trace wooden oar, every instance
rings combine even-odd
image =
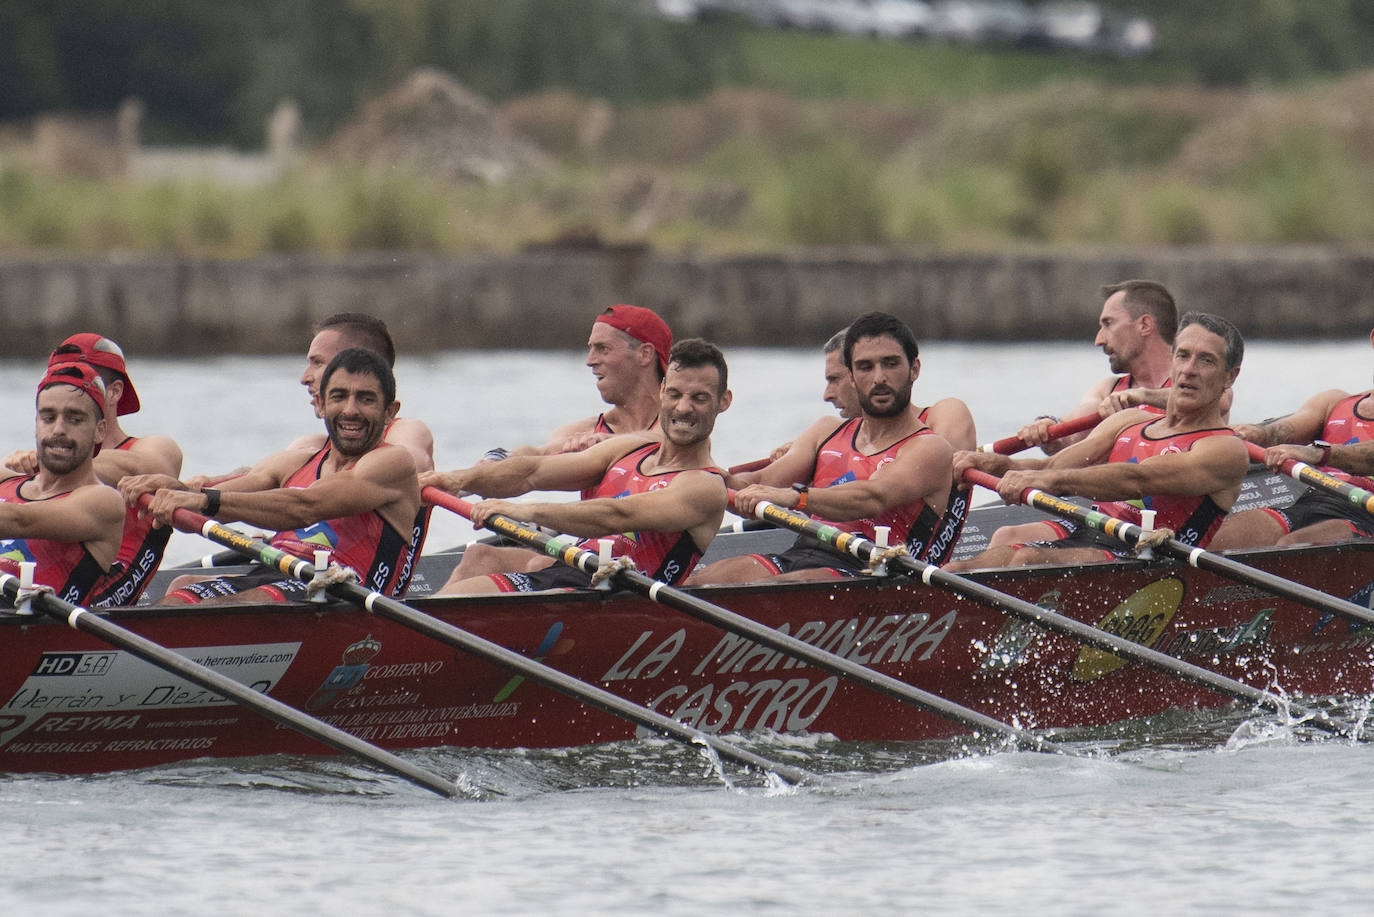
[[[1198,569],[1205,569],[1322,611],[1366,624],[1374,624],[1374,612],[1352,602],[1335,597],[1300,583],[1246,565],[1216,553],[1169,538],[1156,547]],[[1146,532],[1140,526],[1120,520],[1099,511],[1086,508],[1034,488],[1027,488],[1020,496],[1020,502],[1051,514],[1075,521],[1134,547]],[[973,468],[964,471],[964,480],[995,490],[1001,478]]]
[[[973,729],[1006,736],[1029,748],[1063,753],[1067,750],[1045,739],[827,651],[821,649],[656,580],[632,568],[622,568],[613,574],[618,583],[653,600],[821,669],[846,678],[892,698],[917,707]],[[596,554],[552,537],[498,513],[487,520],[486,527],[588,573],[595,572],[600,562]],[[421,491],[424,500],[470,518],[473,505],[431,486]]]
[[[1099,649],[1219,693],[1287,716],[1294,712],[1310,717],[1319,728],[1346,733],[1346,729],[1331,723],[1324,712],[1307,711],[1275,695],[1128,640],[1087,624],[904,554],[896,554],[886,561],[919,575],[927,585],[934,585],[1037,625],[1084,645]],[[815,520],[803,513],[761,500],[754,511],[756,517],[773,525],[810,536],[840,554],[850,555],[867,564],[880,549],[870,540]]]
[[[354,755],[380,768],[445,797],[455,797],[458,793],[456,782],[439,777],[357,737],[248,687],[218,672],[128,630],[85,608],[69,603],[48,592],[34,594],[31,605],[34,609],[77,630],[94,636],[113,646],[198,686],[228,698],[243,707],[341,752]],[[13,601],[19,594],[20,580],[10,574],[0,572],[0,590]]]
[[[1294,459],[1287,459],[1279,467],[1279,471],[1295,480],[1324,489],[1348,501],[1352,506],[1374,514],[1374,493],[1356,486],[1326,473],[1314,466]],[[1263,463],[1265,450],[1255,444],[1246,442],[1246,446],[1252,460]]]
[[[1070,419],[1050,426],[1047,431],[1047,439],[1052,440],[1074,434],[1093,428],[1104,419],[1095,413]],[[1015,435],[991,443],[979,446],[978,451],[1009,455],[1028,449],[1030,445]]]
[[[772,761],[689,726],[470,633],[397,600],[353,583],[339,583],[326,587],[331,595],[360,605],[370,612],[389,619],[438,641],[510,670],[581,702],[686,744],[710,747],[723,758],[766,772],[771,772],[793,784],[810,779],[808,772]],[[317,571],[313,565],[191,511],[178,508],[172,518],[179,529],[201,535],[305,583],[313,580]]]

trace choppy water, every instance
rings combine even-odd
[[[461,782],[469,798],[454,803],[339,759],[257,759],[229,764],[197,762],[139,772],[76,778],[27,775],[0,778],[0,914],[367,912],[387,905],[403,913],[911,913],[919,910],[1041,912],[1078,914],[1167,912],[1309,913],[1362,909],[1374,885],[1367,866],[1365,817],[1374,807],[1374,752],[1344,740],[1318,740],[1271,721],[1231,712],[1171,716],[1127,729],[1071,737],[1088,759],[930,744],[853,745],[820,738],[751,737],[753,750],[824,776],[813,785],[788,789],[727,768],[723,774],[698,752],[659,740],[564,751],[427,751],[413,759]],[[577,353],[451,353],[403,361],[398,371],[404,413],[425,419],[436,432],[440,466],[466,465],[489,446],[539,440],[555,424],[598,410],[595,391]],[[171,433],[186,449],[186,473],[226,470],[277,449],[313,424],[293,359],[230,357],[195,362],[130,357],[145,410],[125,424],[132,433]],[[1103,357],[1085,345],[1014,346],[926,345],[918,402],[956,394],[971,403],[984,440],[1008,434],[1029,416],[1066,409],[1105,369]],[[729,353],[736,403],[717,425],[716,458],[727,464],[758,457],[820,415],[820,354],[740,349]],[[1245,421],[1284,412],[1321,387],[1367,388],[1374,359],[1365,340],[1334,344],[1251,343],[1232,416]],[[31,442],[32,392],[39,364],[0,364],[0,423],[15,449]],[[467,525],[446,519],[431,538],[433,546],[471,538]],[[173,557],[190,558],[211,547],[178,535]]]

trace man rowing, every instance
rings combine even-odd
[[[842,529],[873,538],[878,525],[890,527],[894,542],[904,544],[914,556],[938,563],[952,546],[958,532],[944,530],[941,524],[951,491],[951,445],[924,423],[910,397],[920,370],[917,342],[910,328],[896,316],[874,311],[855,319],[846,332],[842,354],[859,396],[861,415],[850,420],[826,417],[813,423],[778,460],[758,471],[732,476],[730,483],[741,488],[734,498],[735,513],[750,518],[760,500],[806,512]],[[742,555],[712,563],[692,576],[690,585],[755,581],[773,577],[789,580],[829,579],[855,575],[863,568],[851,558],[837,555],[803,538],[780,555]]]
[[[104,435],[93,463],[100,481],[113,488],[123,476],[134,474],[166,474],[175,477],[180,473],[183,452],[172,438],[162,435],[134,437],[123,430],[118,417],[140,411],[141,402],[128,373],[124,354],[115,342],[96,333],[86,332],[69,336],[49,355],[48,366],[72,362],[89,364],[104,382]],[[136,509],[127,510],[122,542],[112,570],[95,587],[87,604],[94,606],[134,605],[160,565],[172,530],[153,525],[151,519],[141,517]],[[12,454],[5,464],[27,474],[37,470],[37,453],[31,450]]]
[[[1374,389],[1354,394],[1333,388],[1312,396],[1291,414],[1265,423],[1235,425],[1235,432],[1248,441],[1266,449],[1264,462],[1275,470],[1288,459],[1303,461],[1330,475],[1366,490],[1374,490],[1374,480],[1360,459],[1362,451],[1348,448],[1374,439]],[[1227,519],[1213,543],[1217,549],[1330,542],[1355,537],[1374,537],[1374,516],[1338,496],[1315,486],[1285,508],[1262,508],[1238,513]],[[1374,330],[1369,337],[1374,347]]]
[[[1027,487],[1053,494],[1084,496],[1098,501],[1097,508],[1105,514],[1139,524],[1142,509],[1156,511],[1156,527],[1169,529],[1185,544],[1206,546],[1238,496],[1248,462],[1243,442],[1224,424],[1222,403],[1239,372],[1244,343],[1238,330],[1224,318],[1206,313],[1186,313],[1174,342],[1172,370],[1164,415],[1126,410],[1104,420],[1086,438],[1048,458],[1017,459],[993,453],[961,452],[954,457],[957,478],[969,467],[1002,476],[998,491],[1006,503],[1018,503]],[[1057,539],[994,546],[972,559],[948,565],[951,571],[989,566],[1099,562],[1130,553],[1119,544],[1086,527],[1075,530],[1073,523],[1054,523]]]
[[[1065,415],[1066,420],[1097,413],[1103,416],[1132,407],[1162,410],[1170,377],[1172,360],[1171,351],[1177,324],[1175,299],[1163,285],[1149,280],[1128,280],[1102,287],[1101,294],[1104,298],[1094,345],[1102,348],[1108,359],[1112,374],[1092,386],[1084,395],[1080,403]],[[1045,415],[1018,431],[1017,436],[1030,446],[1038,446],[1047,454],[1053,454],[1084,437],[1082,433],[1050,441],[1046,431],[1061,418]]]
[[[652,429],[658,421],[660,409],[660,387],[668,366],[673,337],[668,325],[651,309],[619,303],[606,308],[595,319],[588,338],[586,364],[592,371],[601,398],[611,408],[596,415],[562,425],[553,431],[543,446],[525,446],[514,449],[508,454],[523,455],[553,454],[580,450],[615,435]],[[489,457],[500,458],[507,450],[497,449],[488,453]]]
[[[369,350],[353,348],[340,351],[319,376],[319,394],[328,441],[320,450],[291,449],[269,457],[244,474],[221,483],[220,488],[193,488],[165,475],[140,475],[121,480],[120,491],[131,506],[145,494],[154,494],[146,512],[166,526],[172,523],[174,510],[185,508],[221,521],[239,521],[277,531],[270,544],[294,556],[311,559],[316,549],[329,549],[334,562],[358,572],[365,587],[390,596],[404,595],[424,533],[417,521],[421,504],[414,460],[407,448],[383,442],[383,434],[398,412],[394,375],[384,359]],[[279,602],[306,597],[307,586],[273,570],[236,576],[180,577],[172,582],[163,603],[216,603]]]
[[[580,451],[538,456],[517,456],[456,471],[421,475],[422,482],[454,494],[468,492],[503,499],[536,490],[584,490],[581,502],[528,503],[489,498],[475,505],[471,520],[478,528],[495,513],[527,521],[587,539],[612,535],[612,555],[630,560],[642,573],[670,584],[678,584],[696,565],[720,526],[727,502],[725,483],[711,456],[710,438],[717,416],[731,405],[726,361],[716,346],[696,338],[673,345],[661,390],[657,430],[611,436]],[[487,593],[587,587],[591,581],[589,574],[567,567],[550,568],[550,558],[524,553],[529,560],[522,569],[499,572],[484,569],[483,545],[473,544],[440,594]]]
[[[36,391],[36,470],[0,478],[0,569],[18,576],[21,562],[35,562],[35,583],[51,588],[61,600],[80,605],[87,604],[99,584],[109,575],[123,540],[125,509],[117,491],[101,482],[92,462],[105,434],[106,389],[94,366],[81,363],[60,363],[48,367]]]

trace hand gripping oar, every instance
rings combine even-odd
[[[32,598],[31,605],[34,609],[196,685],[223,696],[252,711],[339,751],[354,755],[380,768],[443,796],[454,797],[459,793],[455,782],[441,778],[355,736],[308,715],[267,695],[261,694],[233,679],[128,630],[82,607],[71,604],[48,592],[38,592]],[[13,601],[19,596],[20,579],[0,572],[0,590]]]
[[[329,594],[361,605],[365,609],[467,653],[513,671],[583,703],[684,743],[708,746],[721,757],[747,767],[773,773],[791,783],[800,783],[811,777],[806,771],[774,762],[586,682],[580,680],[461,629],[399,601],[354,583],[342,582],[327,586]],[[201,535],[298,580],[309,582],[317,575],[314,565],[186,509],[176,509],[173,519],[179,529]]]
[[[1347,729],[1331,724],[1325,712],[1307,711],[1270,693],[1149,648],[938,567],[902,553],[893,552],[885,561],[919,575],[925,584],[938,586],[1080,643],[1107,652],[1222,694],[1287,716],[1293,713],[1310,717],[1313,723],[1321,728],[1344,733]],[[755,508],[756,517],[773,525],[808,535],[840,554],[848,554],[867,564],[883,549],[863,537],[815,520],[805,514],[761,500]]]
[[[897,679],[816,647],[654,579],[632,568],[619,568],[612,574],[618,583],[653,600],[821,669],[846,678],[899,701],[910,704],[970,728],[1008,737],[1025,746],[1037,750],[1065,753],[1066,749],[1038,736],[977,712]],[[596,554],[554,538],[498,513],[487,520],[485,527],[538,550],[587,573],[595,573],[600,562]],[[469,518],[473,505],[433,487],[427,487],[421,492],[425,500]]]
[[[1050,426],[1047,431],[1047,439],[1052,440],[1074,434],[1093,428],[1104,419],[1096,413],[1070,419]],[[978,451],[1009,455],[1028,449],[1030,445],[1015,435],[991,443],[978,446]]]
[[[1368,624],[1374,624],[1374,613],[1359,605],[1330,595],[1305,585],[1246,565],[1216,553],[1171,538],[1152,545],[1196,568],[1208,570],[1327,613]],[[1034,488],[1027,488],[1020,496],[1021,502],[1051,514],[1075,521],[1134,547],[1146,533],[1142,527],[1075,504]],[[1000,477],[974,469],[966,469],[963,476],[966,481],[996,490]]]
[[[1374,493],[1356,486],[1326,473],[1311,465],[1294,459],[1288,459],[1280,464],[1279,471],[1297,481],[1325,489],[1349,502],[1354,507],[1374,514]],[[1247,442],[1246,444],[1251,460],[1258,462],[1264,462],[1265,451],[1257,445]]]

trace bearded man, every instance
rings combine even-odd
[[[942,525],[952,486],[952,447],[925,424],[911,398],[920,367],[918,345],[909,326],[888,313],[872,312],[859,317],[847,328],[842,358],[857,391],[861,416],[847,420],[828,417],[817,421],[795,440],[784,455],[759,471],[729,477],[728,484],[741,488],[734,499],[736,513],[749,518],[761,500],[805,512],[842,530],[873,538],[877,525],[890,527],[894,543],[903,543],[914,557],[938,564],[953,546],[953,534]],[[837,554],[803,536],[788,551],[773,555],[741,555],[710,564],[689,578],[688,585],[755,581],[772,577],[788,580],[831,579],[856,575],[862,568],[857,559]]]
[[[222,483],[219,488],[193,488],[165,475],[143,475],[122,479],[119,489],[131,506],[144,494],[154,494],[147,510],[162,525],[171,524],[173,512],[182,507],[222,521],[237,521],[277,531],[270,544],[292,555],[310,559],[316,549],[330,549],[335,561],[356,571],[365,587],[390,596],[404,595],[424,531],[416,522],[421,501],[414,458],[405,447],[384,442],[383,435],[399,409],[393,373],[385,360],[369,350],[353,348],[338,353],[319,377],[321,409],[328,439],[320,450],[290,449],[267,458],[245,474]],[[172,583],[163,603],[286,601],[305,597],[306,586],[275,571],[234,576],[180,577]]]

